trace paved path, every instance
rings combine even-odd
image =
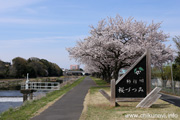
[[[95,85],[94,81],[89,77],[86,77],[82,82],[71,90],[60,99],[47,109],[39,115],[33,118],[32,120],[79,120],[81,114],[83,109],[83,105],[84,99],[87,93],[89,88],[94,85]]]
[[[180,107],[180,97],[178,97],[174,96],[161,93],[161,95],[162,95],[160,99],[164,100],[165,101],[175,105],[176,106]]]

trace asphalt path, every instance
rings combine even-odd
[[[161,93],[159,94],[163,95],[159,98],[161,99],[176,106],[180,107],[180,97],[178,97],[174,96]]]
[[[84,99],[90,87],[95,85],[94,81],[89,77],[86,77],[82,82],[67,93],[60,99],[47,109],[39,115],[31,119],[34,120],[79,120],[81,114],[83,109],[83,105]]]

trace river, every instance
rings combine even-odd
[[[1,91],[0,92],[0,113],[1,113],[9,109],[9,108],[13,108],[21,106],[23,103],[22,95],[23,96],[20,92],[21,91],[15,90],[5,90],[5,91],[3,90]],[[15,96],[17,97],[12,97]]]
[[[21,91],[15,90],[1,90],[0,93],[0,114],[5,111],[9,109],[10,108],[15,108],[21,106],[23,103],[23,94],[19,92]],[[47,91],[38,91],[33,93],[34,99],[36,98],[37,99],[46,95]]]

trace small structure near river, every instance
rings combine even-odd
[[[37,91],[38,90],[47,90],[45,91],[50,90],[59,90],[60,88],[60,83],[58,82],[29,82],[28,74],[29,75],[27,72],[27,79],[25,85],[22,85],[21,88],[21,92],[23,95],[23,101],[26,101],[28,98],[29,95],[31,101],[32,99],[33,101],[33,92]]]

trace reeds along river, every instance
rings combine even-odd
[[[3,80],[1,81],[0,82],[0,90],[20,90],[21,88],[21,84],[24,83],[25,80],[13,80],[9,81],[7,80]]]

